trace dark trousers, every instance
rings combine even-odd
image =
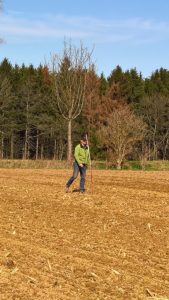
[[[86,169],[87,169],[86,165],[83,165],[83,167],[80,167],[76,161],[73,164],[73,174],[69,179],[66,185],[67,187],[71,187],[70,186],[74,181],[77,177],[80,171],[80,190],[83,191],[85,190],[85,185]]]

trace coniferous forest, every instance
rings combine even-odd
[[[65,59],[61,62],[59,71],[51,68],[47,65],[39,65],[36,69],[33,65],[25,66],[12,65],[6,57],[0,64],[0,159],[51,159],[62,160],[67,158],[68,140],[71,135],[71,153],[82,132],[87,132],[90,140],[92,159],[114,161],[120,169],[123,159],[136,160],[140,159],[155,160],[169,160],[169,70],[162,68],[153,71],[149,78],[144,78],[136,68],[125,71],[118,65],[112,71],[107,78],[102,74],[98,76],[93,65],[88,69],[71,68],[70,61]],[[71,106],[67,103],[70,91],[72,99]],[[74,92],[65,80],[73,82]],[[62,99],[62,103],[57,100]],[[83,102],[81,99],[83,94]]]

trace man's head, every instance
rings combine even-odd
[[[80,144],[83,146],[87,146],[88,143],[86,135],[82,135],[80,140]]]

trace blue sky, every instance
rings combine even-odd
[[[64,38],[71,39],[73,44],[78,45],[81,40],[86,47],[91,51],[94,46],[93,59],[96,65],[96,70],[99,75],[102,71],[107,77],[118,64],[125,70],[135,67],[145,77],[149,77],[154,70],[161,67],[169,69],[169,0],[82,0],[31,0],[27,1],[19,0],[3,0],[3,10],[0,15],[0,37],[4,37],[5,43],[0,45],[0,61],[6,56],[12,64],[16,63],[20,65],[24,63],[27,65],[32,64],[36,66],[49,60],[51,54],[62,52]]]

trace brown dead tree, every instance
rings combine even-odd
[[[103,126],[100,132],[101,139],[108,150],[111,150],[116,160],[117,169],[121,169],[122,162],[127,154],[131,153],[132,149],[134,145],[137,141],[141,141],[145,135],[146,127],[145,123],[140,118],[135,115],[127,105],[125,105],[114,109],[112,113],[107,120],[107,125]]]

